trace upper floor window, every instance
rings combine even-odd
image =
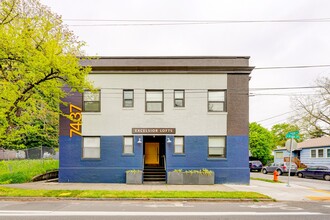
[[[163,104],[164,101],[163,96],[163,90],[146,90],[146,112],[163,112],[164,105]]]
[[[133,107],[134,105],[134,90],[123,90],[123,107]]]
[[[225,158],[226,138],[222,136],[213,136],[208,138],[208,155],[211,157],[220,157]]]
[[[226,92],[222,90],[209,90],[208,93],[208,111],[211,112],[222,112],[226,111],[226,99],[225,101]]]
[[[185,94],[184,90],[174,90],[174,107],[184,107],[185,105]]]
[[[83,137],[83,147],[82,158],[87,159],[99,159],[100,157],[100,137]]]
[[[184,154],[184,137],[180,136],[181,137],[177,136],[174,139],[174,154]]]
[[[318,149],[318,158],[323,158],[324,154],[324,150],[322,149]]]
[[[315,150],[311,150],[311,158],[316,158],[316,150],[314,149]]]
[[[84,91],[83,96],[83,111],[86,112],[100,112],[100,91],[90,92],[92,91]]]
[[[327,149],[327,157],[330,158],[330,149]]]
[[[276,158],[279,159],[283,159],[283,152],[276,152],[275,155]]]

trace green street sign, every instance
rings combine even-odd
[[[290,138],[299,139],[300,138],[299,133],[299,131],[291,131],[293,132],[289,132],[286,134],[286,138]]]

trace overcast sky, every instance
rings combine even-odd
[[[87,55],[123,56],[250,56],[250,65],[255,67],[317,65],[330,64],[330,0],[180,0],[58,0],[40,0],[43,4],[48,5],[52,11],[62,16],[64,21],[79,38],[87,43],[85,50]],[[291,111],[289,94],[300,92],[304,94],[314,92],[310,90],[286,90],[252,91],[257,88],[301,87],[314,85],[316,79],[322,76],[330,77],[330,67],[317,68],[255,70],[251,73],[250,92],[257,95],[250,97],[250,122],[256,121],[268,128],[277,123],[283,123],[290,114],[283,114]],[[323,19],[322,22],[247,22],[207,24],[196,24],[196,21],[218,20],[223,21],[261,21],[292,20],[297,19]],[[111,20],[171,20],[160,25],[155,21],[142,22],[138,21],[108,21]],[[190,20],[190,24],[173,24],[172,20]],[[69,19],[90,20],[94,21],[74,21]],[[109,20],[102,22],[98,20]],[[95,26],[101,24],[105,26]]]

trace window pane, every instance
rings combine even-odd
[[[175,99],[183,99],[184,97],[184,92],[182,91],[175,91],[174,96],[175,94]]]
[[[209,101],[225,101],[225,92],[223,91],[209,91],[209,97],[208,95]]]
[[[92,112],[96,112],[100,110],[100,103],[98,102],[89,102],[85,101],[84,104],[84,111]]]
[[[225,145],[225,138],[223,137],[209,137],[209,147],[224,147]]]
[[[147,103],[147,111],[161,112],[162,110],[162,103]]]
[[[146,101],[163,101],[163,92],[161,91],[147,91],[146,94]]]
[[[174,149],[174,153],[183,153],[183,146],[177,145],[176,145]]]
[[[319,149],[318,152],[318,157],[321,158],[323,157],[323,153],[324,153],[323,149]]]
[[[93,93],[90,91],[85,91],[84,94],[84,101],[99,101],[99,91],[95,93]]]
[[[100,146],[100,138],[98,137],[85,137],[83,138],[84,142],[84,147],[90,147],[99,148]]]
[[[316,157],[316,150],[311,150],[311,157],[314,158]]]
[[[327,149],[327,157],[330,158],[330,149]]]
[[[283,158],[283,152],[276,152],[276,158],[281,159]]]
[[[124,145],[127,146],[127,145],[132,146],[133,144],[133,137],[124,137]]]
[[[210,147],[209,150],[209,155],[224,155],[224,148],[220,147]]]
[[[177,99],[176,101],[175,99],[175,107],[183,107],[184,105],[183,104],[183,100],[181,100]]]
[[[124,100],[124,107],[133,107],[133,100]]]
[[[209,103],[209,111],[221,112],[224,111],[224,103]]]
[[[124,146],[124,153],[127,154],[133,154],[133,147],[131,146]]]
[[[175,145],[183,145],[183,137],[175,137]]]
[[[124,91],[124,99],[133,99],[133,91]]]
[[[87,149],[85,146],[83,153],[83,158],[100,158],[100,149],[98,148],[87,147]]]

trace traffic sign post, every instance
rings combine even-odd
[[[289,167],[288,178],[288,182],[287,186],[290,187],[290,177],[291,173],[292,157],[292,148],[295,141],[294,138],[297,139],[301,138],[300,137],[299,134],[299,131],[291,131],[293,132],[289,132],[286,134],[286,138],[291,138],[290,144],[290,148],[289,153],[290,151],[289,158]],[[288,139],[287,143],[289,141]]]

